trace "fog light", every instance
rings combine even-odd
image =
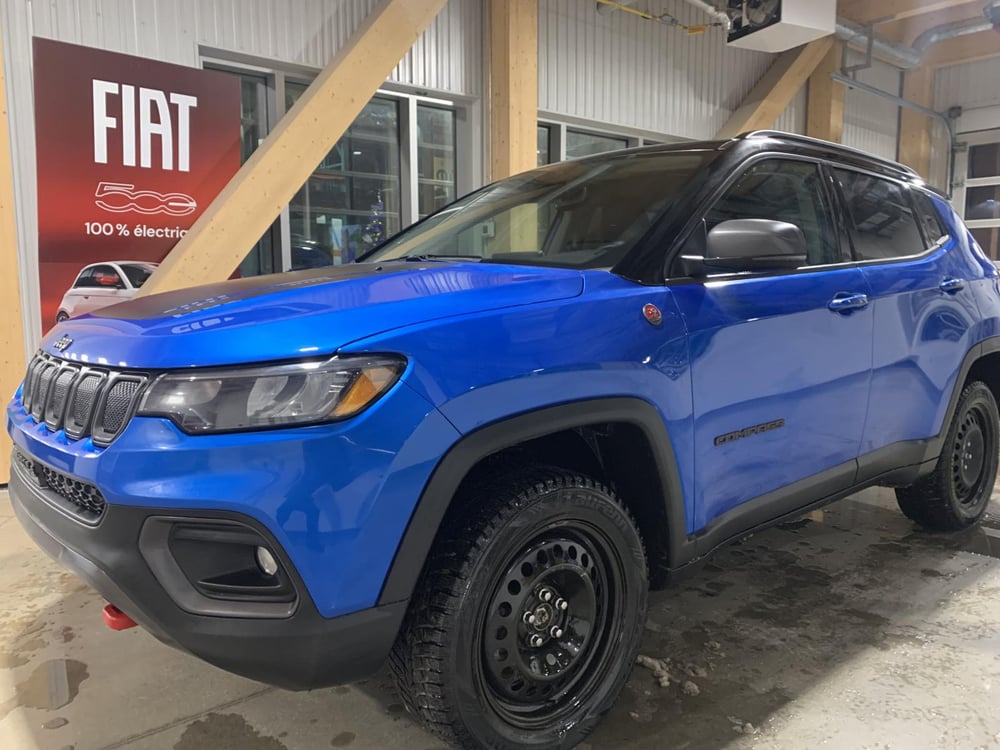
[[[266,548],[259,545],[256,549],[256,560],[258,565],[263,573],[269,576],[274,576],[278,570],[278,564],[272,553]]]

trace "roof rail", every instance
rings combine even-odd
[[[774,130],[759,130],[748,132],[737,136],[732,140],[744,140],[754,138],[772,137],[799,142],[808,145],[819,146],[854,155],[912,177],[920,178],[919,174],[910,167],[892,160],[877,156],[861,150],[840,144],[798,134]]]

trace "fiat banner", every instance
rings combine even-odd
[[[38,245],[43,329],[47,330],[57,321],[130,298],[240,166],[241,140],[240,80],[235,76],[37,38],[33,40],[38,209]]]

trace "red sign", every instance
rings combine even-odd
[[[235,76],[37,38],[33,39],[38,206],[38,244],[43,330],[60,320],[132,297],[154,263],[159,263],[240,166],[241,125],[240,82]]]

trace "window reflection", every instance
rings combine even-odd
[[[418,211],[420,219],[454,201],[456,197],[455,143],[455,115],[454,111],[419,104],[417,110]]]

